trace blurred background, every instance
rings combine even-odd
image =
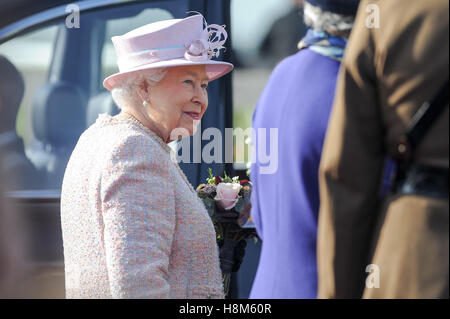
[[[303,21],[301,8],[304,0],[231,0],[231,32],[233,61],[236,67],[232,74],[233,80],[233,126],[245,129],[251,127],[251,118],[253,110],[272,70],[281,59],[296,52],[297,44],[306,30]],[[0,55],[4,55],[14,64],[24,77],[25,85],[25,92],[17,119],[17,132],[24,140],[26,146],[30,146],[34,142],[31,114],[32,101],[40,85],[46,81],[49,74],[55,42],[58,35],[58,25],[46,27],[19,37],[0,45]],[[154,21],[173,18],[171,14],[164,10],[153,9],[129,19],[113,20],[108,23],[107,39],[121,31],[127,26],[133,25],[137,26],[149,23],[149,19]],[[115,54],[111,41],[106,41],[102,53],[102,73],[103,79],[117,71]],[[249,161],[246,154],[236,154],[236,158],[244,158]]]
[[[0,56],[4,56],[19,72],[23,79],[23,95],[13,124],[0,126],[0,226],[8,230],[0,229],[0,235],[10,234],[14,245],[4,245],[5,240],[0,236],[0,297],[51,298],[64,298],[64,280],[63,265],[59,254],[54,253],[62,249],[59,220],[53,217],[59,213],[59,193],[66,163],[79,136],[86,126],[92,124],[99,112],[115,110],[108,94],[98,81],[82,89],[90,92],[88,105],[95,104],[96,110],[82,115],[70,109],[54,111],[42,107],[42,100],[47,108],[52,103],[78,106],[86,101],[77,90],[63,83],[48,88],[48,84],[60,80],[59,76],[65,71],[56,64],[54,58],[59,51],[67,30],[58,23],[37,26],[33,31],[18,35],[0,44]],[[231,26],[227,26],[232,39],[231,59],[236,68],[232,74],[233,127],[245,129],[250,128],[252,114],[271,72],[279,61],[297,51],[297,44],[306,31],[302,15],[303,0],[230,0]],[[124,18],[114,18],[121,15],[120,10],[112,9],[103,15],[95,12],[86,14],[94,21],[91,26],[94,34],[96,14],[105,22],[105,36],[100,42],[92,43],[81,42],[72,48],[72,56],[87,54],[86,46],[96,46],[102,52],[94,71],[102,79],[117,71],[116,58],[110,38],[145,24],[174,17],[174,11],[180,16],[186,15],[187,0],[161,2],[161,8],[140,9],[140,14]],[[247,298],[259,257],[258,246],[250,246],[240,271],[233,283],[236,291],[235,298]],[[237,148],[234,155],[236,168],[243,169],[250,160],[246,149]],[[50,121],[60,111],[72,122],[58,122],[59,126],[67,125],[63,134],[56,132]],[[14,143],[22,145],[13,159],[8,157],[5,150],[14,138]],[[31,248],[32,256],[22,256],[20,247],[22,242],[36,243],[40,245]],[[38,202],[44,205],[39,209],[33,209],[33,215],[21,220],[22,213],[27,211]],[[0,70],[0,83],[10,83],[14,80]],[[3,195],[5,191],[13,192],[13,201],[5,201]],[[24,258],[32,258],[35,262],[32,270],[28,269]],[[33,173],[25,173],[30,165],[37,170]],[[78,121],[79,125],[72,131],[72,124]],[[22,279],[23,285],[18,285],[17,277]],[[2,288],[12,285],[21,289]],[[90,68],[85,65],[76,67]]]

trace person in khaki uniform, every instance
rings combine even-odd
[[[399,150],[399,140],[422,103],[433,100],[448,79],[449,67],[449,0],[386,0],[370,1],[366,0],[361,2],[340,72],[334,104],[328,128],[319,172],[321,204],[319,214],[318,247],[319,298],[449,298],[449,229],[448,175],[449,157],[449,111],[447,98],[444,108],[411,155],[411,163],[437,171],[428,187],[435,188],[439,196],[427,196],[420,192],[414,193],[391,192],[383,198],[378,195],[386,156],[395,157]],[[379,13],[379,26],[370,15]]]

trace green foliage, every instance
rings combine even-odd
[[[210,167],[209,169],[209,178],[206,178],[207,183],[210,184],[215,185],[215,177],[212,173],[212,169]]]

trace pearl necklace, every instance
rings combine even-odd
[[[163,149],[169,153],[169,157],[171,152],[173,152],[169,146],[163,141],[161,137],[144,125],[137,119],[131,114],[123,111],[121,111],[117,116],[123,119],[131,120],[131,121],[146,132],[149,133],[150,137],[160,145]],[[172,161],[177,170],[187,185],[191,192],[196,193],[196,192],[190,183],[182,169],[180,168],[179,164],[171,159],[171,163]]]

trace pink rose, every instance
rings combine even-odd
[[[221,183],[217,185],[216,192],[217,193],[215,198],[214,198],[220,207],[225,210],[230,210],[236,205],[238,198],[238,194],[242,186],[240,184],[236,183]]]

